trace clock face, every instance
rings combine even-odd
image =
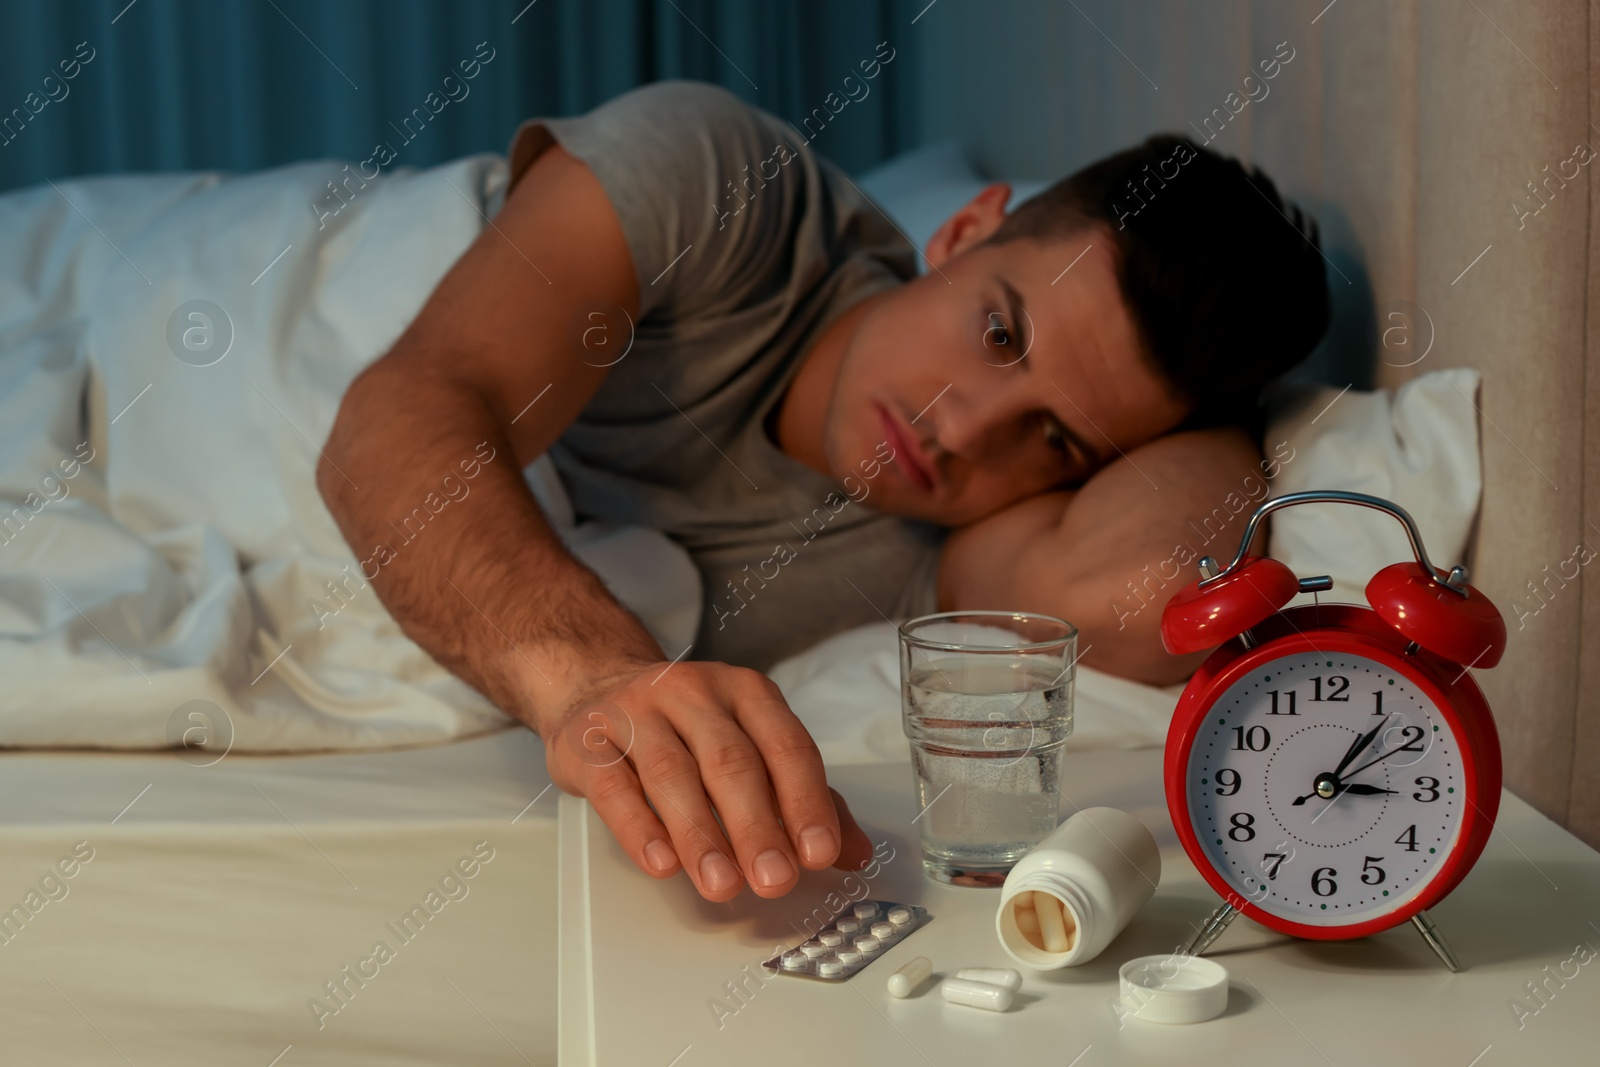
[[[1390,667],[1355,654],[1306,652],[1271,660],[1241,677],[1212,704],[1195,735],[1186,774],[1188,808],[1195,835],[1211,864],[1245,901],[1270,914],[1305,925],[1344,926],[1379,918],[1419,894],[1438,873],[1457,840],[1466,801],[1460,739],[1419,686]]]

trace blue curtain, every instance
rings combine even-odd
[[[638,84],[666,78],[690,78],[720,83],[753,104],[798,124],[887,40],[896,56],[870,84],[871,95],[848,107],[815,140],[819,150],[853,173],[916,143],[915,78],[916,16],[923,0],[258,0],[0,0],[0,190],[81,174],[188,169],[251,170],[306,158],[363,159],[433,93],[448,103],[401,152],[397,164],[423,166],[477,151],[502,151],[518,121],[529,116],[580,113]],[[460,64],[477,60],[476,76],[466,81]]]

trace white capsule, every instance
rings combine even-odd
[[[816,958],[829,954],[830,950],[828,946],[815,941],[804,943],[800,946],[800,950],[807,958]]]
[[[870,929],[871,935],[880,939],[880,941],[893,938],[899,932],[893,923],[885,921],[873,923]]]
[[[857,920],[850,918],[841,918],[834,924],[837,931],[842,934],[848,935],[856,933],[860,928],[860,924]]]
[[[953,977],[959,979],[983,982],[1003,987],[1013,992],[1020,990],[1023,978],[1017,970],[1006,968],[964,968],[957,971]]]
[[[836,955],[837,959],[840,963],[848,966],[858,962],[863,958],[863,953],[853,948],[842,948],[837,951]]]
[[[802,969],[807,965],[808,961],[807,957],[803,954],[798,952],[785,953],[781,960],[781,965],[783,969],[790,970],[797,970]]]
[[[1064,953],[1072,947],[1072,940],[1069,936],[1068,925],[1071,921],[1059,899],[1050,894],[1041,891],[1034,894],[1034,909],[1037,914],[1045,949],[1052,953]]]
[[[887,989],[889,994],[898,998],[904,998],[910,995],[932,972],[931,960],[924,956],[918,956],[907,963],[888,978]]]
[[[845,940],[843,934],[837,932],[829,931],[819,935],[818,940],[825,946],[835,948],[843,944]]]
[[[1010,989],[989,983],[957,978],[946,978],[941,984],[941,994],[946,1001],[994,1011],[1005,1011],[1011,1006],[1014,994]]]
[[[879,939],[870,935],[867,935],[856,938],[854,947],[865,955],[869,955],[875,952],[881,947],[881,943]]]
[[[878,903],[871,901],[863,901],[855,905],[853,909],[853,913],[857,919],[866,920],[871,918],[877,914],[878,910]]]
[[[836,959],[822,960],[818,966],[818,974],[825,977],[831,977],[836,976],[842,973],[845,965]]]
[[[887,917],[889,921],[897,926],[903,926],[908,925],[912,922],[913,916],[909,909],[902,907],[897,907],[889,911]]]

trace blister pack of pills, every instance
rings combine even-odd
[[[832,981],[845,980],[864,968],[932,918],[923,907],[880,900],[862,900],[843,912],[808,941],[766,961],[763,966],[782,974],[801,975]]]

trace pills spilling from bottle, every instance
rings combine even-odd
[[[887,984],[887,992],[898,999],[908,997],[932,972],[932,963],[928,957],[918,955],[889,977]]]
[[[835,981],[848,979],[930,920],[931,916],[920,906],[873,900],[858,901],[808,940],[766,961],[763,966],[778,973],[801,975]]]
[[[940,987],[943,998],[948,1002],[999,1012],[1007,1010],[1013,1002],[1014,994],[1011,989],[991,983],[955,977],[943,979]]]

